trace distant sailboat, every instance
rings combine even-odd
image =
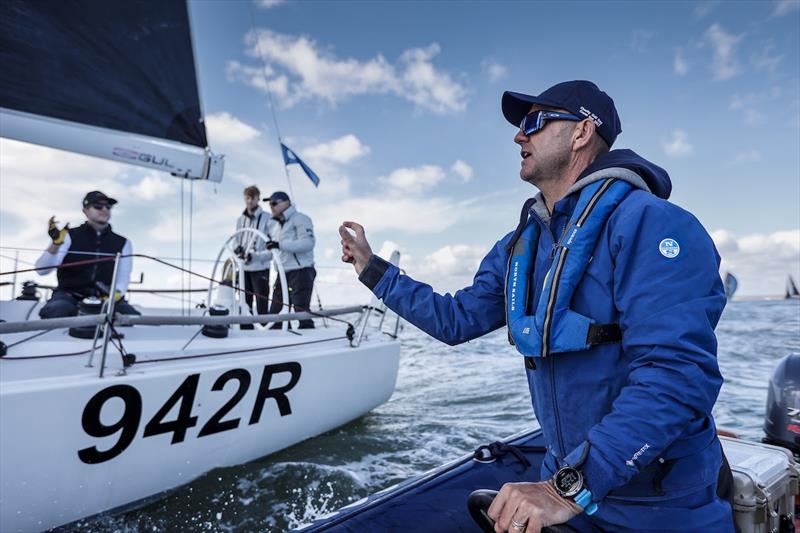
[[[738,287],[738,280],[734,275],[729,272],[727,272],[725,276],[724,286],[725,288],[726,298],[730,301],[733,297]]]
[[[800,293],[790,274],[787,280],[784,299],[800,299]]]

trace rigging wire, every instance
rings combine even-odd
[[[284,161],[284,169],[288,185],[291,198],[295,198],[288,169],[283,156],[282,140],[280,132],[269,82],[266,77],[267,63],[261,49],[261,43],[256,30],[253,2],[249,4],[252,33],[256,41],[256,49],[259,57],[262,63],[261,76],[268,95],[269,105],[280,149],[281,161]]]
[[[182,266],[178,266],[150,255],[144,254],[128,254],[119,256],[120,258],[137,257],[151,260],[182,272],[182,275],[195,276],[213,283],[222,284],[222,280],[217,280],[208,276],[188,270]],[[68,268],[111,261],[115,261],[116,257],[100,257],[102,258],[91,259],[62,264],[55,267],[57,269]],[[306,312],[314,316],[352,325],[349,321],[315,312],[310,309],[299,309],[295,306],[295,311],[302,312]],[[233,287],[234,291],[252,295],[255,298],[265,299],[269,301],[269,298],[253,291],[249,291],[243,288]],[[36,268],[3,272],[0,272],[0,276],[34,271],[40,270]],[[290,303],[282,302],[283,307],[290,307]],[[182,295],[185,295],[185,289],[182,289]]]
[[[189,262],[189,270],[192,271],[192,255],[193,233],[193,214],[194,186],[193,188],[194,180],[190,178],[189,207],[189,248],[188,252]],[[192,286],[191,284],[192,280],[192,276],[188,276],[188,291],[190,294]],[[183,294],[186,294],[185,290]]]
[[[180,242],[181,250],[180,254],[181,258],[181,267],[184,267],[185,252],[184,241],[185,224],[184,223],[184,180],[182,179],[179,193],[180,195]],[[182,297],[183,299],[183,291],[185,288],[185,274],[181,273],[181,281]],[[181,306],[181,315],[184,316],[185,305],[182,298]]]

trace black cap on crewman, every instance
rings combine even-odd
[[[622,132],[621,123],[613,99],[591,82],[584,80],[576,80],[557,84],[536,96],[507,91],[502,96],[502,110],[505,117],[512,125],[519,127],[523,118],[528,114],[533,104],[537,104],[545,107],[565,109],[577,116],[592,119],[596,126],[596,131],[606,142],[610,148],[618,135]]]
[[[282,191],[276,191],[269,197],[264,199],[265,202],[270,201],[290,201],[288,194]]]
[[[86,207],[94,203],[106,203],[113,206],[118,201],[110,197],[99,191],[91,191],[84,196],[83,203],[83,207]]]

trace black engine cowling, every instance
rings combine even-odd
[[[764,429],[766,437],[762,440],[766,443],[780,446],[791,450],[800,459],[800,354],[795,353],[787,356],[779,362],[769,383]]]

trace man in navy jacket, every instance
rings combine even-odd
[[[393,310],[434,337],[452,345],[473,339],[508,324],[510,339],[524,359],[533,405],[548,446],[539,481],[504,485],[489,510],[498,531],[538,532],[542,526],[567,522],[580,531],[734,531],[730,503],[717,494],[717,480],[722,467],[722,453],[711,412],[722,383],[716,357],[715,328],[726,302],[718,271],[719,257],[710,237],[694,216],[666,200],[672,188],[667,172],[629,150],[608,151],[622,128],[613,100],[590,81],[560,83],[537,96],[506,92],[501,103],[505,118],[519,129],[514,138],[521,150],[521,178],[539,189],[537,196],[525,203],[518,228],[498,241],[481,262],[472,285],[451,296],[435,294],[431,287],[401,274],[397,268],[372,253],[361,225],[346,221],[340,228],[344,261],[353,263],[361,281]]]

